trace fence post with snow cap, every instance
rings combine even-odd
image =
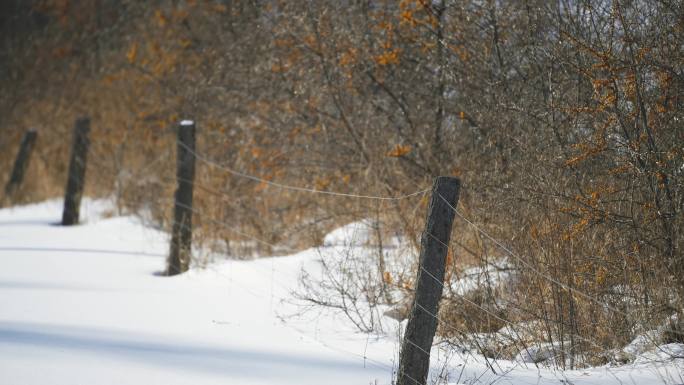
[[[169,254],[167,265],[166,274],[170,276],[179,274],[188,270],[191,257],[192,229],[193,199],[193,189],[195,170],[195,122],[190,120],[182,120],[178,128],[177,159],[177,187],[174,200],[174,220]]]
[[[15,198],[15,194],[22,184],[26,170],[28,166],[38,134],[37,130],[33,129],[29,129],[24,135],[18,152],[16,157],[11,176],[5,187],[5,198],[11,202]]]
[[[84,117],[76,120],[74,129],[72,149],[68,172],[68,176],[65,194],[63,215],[61,224],[65,226],[78,224],[79,220],[80,206],[85,180],[87,156],[89,145],[90,118]]]
[[[451,177],[437,177],[434,181],[426,225],[421,240],[421,247],[414,299],[402,343],[396,385],[425,385],[429,369],[430,353],[438,322],[437,315],[442,294],[448,248],[455,213],[452,207],[457,207],[460,187],[460,179]]]

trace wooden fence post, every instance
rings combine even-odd
[[[90,118],[83,117],[76,120],[74,130],[71,157],[68,172],[68,177],[65,194],[63,215],[61,224],[65,226],[79,224],[80,205],[85,183],[85,177],[89,144]]]
[[[5,196],[10,202],[14,199],[14,195],[21,185],[23,181],[24,175],[30,161],[30,159],[37,137],[37,130],[33,129],[29,129],[25,134],[22,140],[19,151],[16,158],[11,176],[5,187]]]
[[[397,379],[397,385],[425,385],[429,369],[430,352],[433,340],[438,324],[437,315],[442,294],[447,252],[455,213],[451,206],[456,207],[460,188],[460,179],[451,177],[438,177],[434,181],[426,225],[421,240],[421,248],[414,301],[412,306],[402,344]]]
[[[171,242],[166,274],[170,276],[182,273],[188,270],[191,257],[193,198],[193,189],[195,169],[195,125],[193,121],[184,120],[180,124],[178,131],[177,156],[177,188],[175,193],[174,214],[174,219]]]

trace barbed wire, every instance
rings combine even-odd
[[[338,192],[334,191],[309,188],[284,184],[272,181],[256,176],[235,170],[201,155],[184,143],[178,141],[178,144],[184,148],[197,159],[208,165],[222,170],[235,176],[266,184],[270,186],[288,190],[302,192],[352,198],[378,200],[385,200],[389,201],[402,200],[427,193],[431,189],[425,189],[404,195],[393,197],[364,195]]]

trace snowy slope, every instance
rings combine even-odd
[[[292,316],[300,310],[292,297],[302,267],[314,271],[322,254],[336,252],[336,245],[291,256],[244,261],[227,260],[175,277],[159,277],[168,247],[168,235],[146,227],[132,217],[103,217],[108,207],[104,201],[84,201],[85,224],[69,228],[54,226],[61,214],[61,201],[0,210],[0,384],[373,384],[390,384],[398,347],[396,332],[380,337],[357,333],[343,318],[324,311],[304,317]],[[684,383],[680,360],[665,359],[663,363],[559,373],[505,361],[495,365],[496,375],[479,358],[433,348],[433,378],[442,373],[449,383],[558,384],[567,379],[573,384],[644,383]]]
[[[98,204],[88,203],[88,223],[71,229],[50,225],[59,219],[60,201],[0,211],[0,260],[5,267],[0,270],[0,384],[211,384],[215,383],[272,384],[368,383],[377,379],[387,382],[392,373],[364,364],[363,358],[329,349],[308,336],[280,322],[275,311],[281,298],[289,294],[279,283],[294,285],[303,256],[280,261],[227,262],[171,279],[154,274],[163,268],[168,245],[166,235],[147,229],[130,218],[97,219]]]

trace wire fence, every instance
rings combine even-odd
[[[494,244],[506,255],[511,257],[517,262],[516,266],[537,276],[551,284],[579,297],[621,316],[628,316],[628,313],[611,305],[580,289],[566,284],[543,272],[527,261],[505,244],[477,225],[465,216],[442,196],[438,198],[445,201],[455,214],[476,231]],[[368,199],[396,201],[427,193],[431,189],[424,189],[411,193],[395,197],[370,196],[319,190],[273,182],[259,177],[232,169],[194,151],[187,149],[192,152],[195,158],[212,167],[226,172],[234,176],[239,177],[266,184],[278,188],[305,193],[330,195],[348,198]],[[456,296],[457,299],[477,308],[492,317],[514,328],[520,328],[519,324],[507,320],[481,305],[474,302],[463,296]],[[446,325],[446,329],[465,335],[465,331],[457,329],[435,314],[428,313],[442,325]],[[604,348],[594,340],[576,334],[571,337],[600,349]],[[521,344],[524,351],[528,351],[528,346],[522,341],[515,341],[516,344]],[[514,306],[507,308],[522,314],[523,310]],[[443,245],[453,252],[453,245]],[[444,289],[446,287],[443,282],[440,282],[433,276]],[[488,363],[491,370],[495,373],[494,368]],[[415,305],[425,310],[419,303]],[[565,355],[561,351],[559,355]],[[496,355],[500,354],[500,350]]]
[[[305,193],[332,195],[348,198],[387,200],[399,200],[426,193],[430,189],[425,189],[398,197],[383,197],[363,195],[359,195],[312,189],[272,182],[243,172],[239,172],[199,154],[187,148],[197,159],[210,166],[229,173],[234,176],[248,179],[254,181],[267,184],[274,187]],[[475,230],[491,241],[507,254],[516,259],[524,267],[555,285],[567,290],[571,290],[586,299],[596,302],[604,307],[625,314],[606,303],[599,301],[593,297],[575,288],[570,287],[540,271],[520,257],[504,244],[476,225],[462,214],[448,202],[447,203],[456,215],[475,228]],[[502,317],[481,305],[474,302],[463,296],[457,296],[458,299],[475,307],[492,317],[512,327],[520,326]],[[466,331],[459,329],[442,319],[436,314],[429,312],[420,303],[414,304],[432,317],[447,330],[454,331],[461,335],[473,334],[473,331]],[[274,245],[241,232],[241,235],[249,237],[261,243],[265,243],[273,247]],[[497,373],[491,362],[485,357],[488,366],[493,373]],[[527,345],[522,341],[514,341],[522,346],[522,350],[528,351]],[[423,269],[427,273],[445,289],[445,284]],[[600,347],[593,340],[583,339],[588,343]],[[449,250],[454,251],[451,245],[445,245]],[[424,354],[431,354],[420,348]],[[500,355],[502,351],[497,351],[496,356]],[[439,198],[446,201],[441,195]],[[499,372],[503,371],[499,367]]]
[[[323,195],[333,197],[366,200],[374,200],[382,202],[394,202],[422,196],[432,189],[423,187],[410,193],[394,196],[386,196],[368,195],[312,188],[282,183],[237,170],[192,149],[178,141],[177,145],[183,147],[193,155],[196,160],[211,168],[238,178],[267,185],[271,187],[301,193]],[[562,282],[537,268],[504,243],[493,236],[464,215],[441,195],[432,199],[441,198],[459,218],[502,251],[503,255],[509,256],[517,262],[516,267],[537,276],[550,284],[622,316],[627,316],[627,313],[586,292]],[[201,221],[211,223],[238,236],[294,255],[298,250],[282,245],[275,244],[243,230],[231,223],[217,219],[213,216],[193,207],[186,207]],[[476,308],[491,317],[513,328],[521,328],[522,326],[471,300],[467,296],[457,295],[456,299]],[[472,330],[463,330],[450,323],[438,314],[430,312],[419,303],[414,305],[433,318],[447,330],[452,331],[461,336],[470,336],[477,334]],[[91,146],[89,150],[89,161],[100,170],[110,170],[114,167],[106,155]],[[503,350],[503,346],[496,352],[492,360],[483,355],[487,367],[494,375],[501,376],[516,367],[504,370],[497,362]],[[344,351],[322,341],[317,341],[323,345],[334,350],[362,358],[376,367],[396,372],[396,368],[353,352]],[[221,191],[194,181],[188,181],[198,188],[229,200],[240,199],[225,191]],[[275,278],[273,267],[270,271],[260,271],[268,275],[272,284],[287,292],[292,291],[291,284]],[[156,157],[142,169],[137,171],[141,173],[170,157],[172,149],[167,149]],[[511,338],[521,351],[527,351],[530,346],[514,331]],[[422,267],[419,267],[445,290],[447,285]],[[602,347],[593,340],[577,335],[575,337],[598,348]],[[177,181],[169,179],[164,181],[166,188],[172,189]],[[407,339],[408,344],[414,344],[420,351],[430,357],[430,353]],[[452,240],[452,245],[442,244],[448,251],[456,252]],[[302,332],[284,322],[284,325],[301,334]],[[508,310],[523,312],[524,310],[509,306]],[[214,269],[217,274],[229,278],[223,273]],[[518,361],[516,365],[526,365],[526,363]],[[423,384],[418,380],[411,378],[417,384]],[[437,239],[431,233],[425,235]],[[480,344],[475,337],[475,345]],[[493,262],[484,261],[491,266]],[[171,199],[161,201],[173,202]],[[477,347],[482,352],[482,346]],[[478,378],[482,378],[483,372]]]
[[[314,189],[284,184],[271,181],[261,178],[257,176],[234,170],[194,151],[181,142],[177,143],[187,149],[198,160],[210,166],[226,172],[236,177],[244,178],[278,188],[305,193],[320,194],[351,198],[381,200],[401,200],[424,194],[431,190],[428,188],[395,197],[361,195]],[[455,207],[442,196],[438,196],[451,208],[455,215],[462,219],[479,233],[491,241],[507,255],[512,257],[519,262],[521,267],[531,272],[552,284],[576,294],[589,301],[591,301],[621,315],[627,315],[622,310],[618,309],[607,303],[599,300],[588,294],[576,288],[563,283],[536,268],[503,243],[478,226],[472,221],[467,218]],[[451,250],[451,245],[443,245]]]
[[[395,197],[379,196],[363,195],[333,191],[316,189],[290,185],[280,183],[269,180],[253,175],[238,171],[228,167],[199,154],[182,142],[177,143],[183,147],[197,159],[208,165],[224,171],[234,176],[247,179],[274,187],[287,190],[307,193],[327,195],[350,198],[378,200],[387,200],[391,201],[398,200],[402,200],[427,193],[430,189],[424,189],[407,194]]]
[[[233,176],[250,180],[256,182],[266,184],[273,187],[303,193],[318,194],[337,197],[384,201],[397,201],[423,195],[431,189],[423,189],[399,196],[376,196],[347,193],[326,190],[322,190],[290,185],[271,181],[249,174],[235,170],[198,153],[181,142],[176,142],[179,146],[183,147],[188,151],[198,160],[211,167],[228,173]],[[208,221],[228,231],[248,239],[275,249],[279,248],[293,254],[298,250],[277,245],[235,228],[235,226],[207,215],[201,211],[169,199],[168,201],[187,208],[202,221]],[[447,323],[436,314],[425,311],[440,324],[445,325],[447,329],[454,331],[461,335],[466,335],[473,331],[465,331]],[[216,195],[232,198],[229,194],[211,188],[194,181],[185,181],[191,183],[195,186]],[[95,156],[93,160],[96,164],[102,165],[107,163],[101,155],[91,150],[91,154]],[[293,290],[287,283],[275,280],[280,289],[287,290]],[[464,299],[486,312],[500,319],[500,317],[481,306],[465,298]],[[485,357],[486,366],[496,375],[497,373],[491,362]],[[375,362],[385,369],[390,369],[394,372],[395,368],[389,367],[381,363]],[[403,373],[405,375],[417,384],[423,384],[417,380]],[[430,357],[430,353],[419,347],[421,352]],[[167,180],[168,186],[173,187],[174,180]],[[218,274],[226,277],[224,273],[214,270]],[[415,305],[425,310],[419,303]],[[273,283],[273,271],[270,277]],[[415,345],[412,341],[406,340],[411,344]],[[499,374],[504,370],[499,368]],[[444,288],[444,283],[440,283]]]
[[[184,148],[193,155],[195,159],[215,170],[224,172],[232,176],[267,185],[275,188],[302,193],[315,194],[344,198],[385,201],[398,201],[414,197],[421,196],[430,191],[428,187],[410,193],[397,196],[380,196],[357,194],[311,188],[287,184],[274,181],[241,171],[236,170],[190,148],[182,142],[176,142],[177,145]],[[489,240],[506,255],[511,257],[518,262],[517,267],[524,269],[555,285],[597,305],[621,315],[626,315],[625,312],[579,289],[568,285],[539,270],[516,253],[510,248],[466,217],[443,197],[438,197],[447,203],[454,213],[477,232]],[[223,229],[242,237],[272,248],[296,254],[297,250],[272,243],[241,230],[225,222],[215,219],[192,207],[187,207],[202,220],[207,221],[219,226]],[[519,326],[495,313],[481,305],[474,302],[463,296],[456,296],[459,300],[477,308],[497,320],[511,326]],[[236,198],[225,191],[218,191],[210,187],[194,181],[189,182],[203,190],[230,200]],[[101,155],[91,151],[95,156],[94,162],[101,164],[106,164]],[[446,328],[464,335],[469,333],[448,325]],[[430,314],[441,324],[448,324],[434,314]],[[157,162],[163,157],[168,157],[168,150],[153,162]],[[174,180],[167,180],[168,185],[171,189],[174,184]],[[454,248],[450,245],[443,245],[453,252]],[[594,341],[584,339],[589,343],[598,346]],[[446,288],[443,282],[439,282],[442,287]],[[527,349],[527,347],[523,345],[523,349]]]

